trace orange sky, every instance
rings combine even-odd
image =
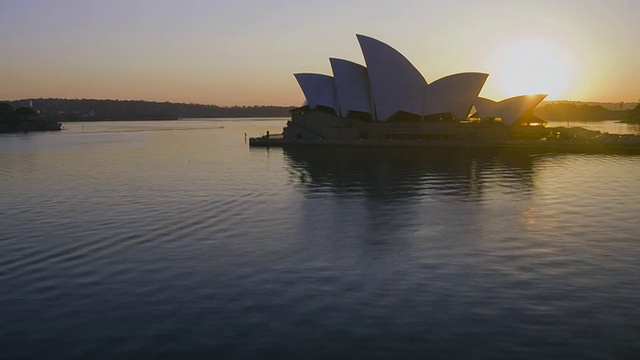
[[[0,100],[41,97],[134,99],[230,105],[298,105],[304,99],[292,74],[296,72],[331,73],[328,58],[332,56],[364,63],[355,36],[359,33],[378,38],[402,52],[422,73],[428,82],[456,72],[479,71],[491,74],[481,95],[497,100],[526,93],[548,93],[550,98],[588,101],[631,102],[640,99],[640,50],[636,45],[640,27],[640,1],[542,0],[535,2],[509,1],[327,1],[313,5],[291,0],[257,1],[150,1],[7,0],[0,3],[0,47],[3,51],[0,66]]]

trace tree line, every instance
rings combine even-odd
[[[17,109],[33,107],[41,119],[56,121],[132,120],[159,120],[189,118],[211,118],[288,117],[293,107],[279,106],[232,106],[228,107],[212,105],[131,100],[62,99],[49,98],[45,99],[28,99],[5,102],[7,106]],[[535,115],[547,121],[588,121],[619,120],[627,122],[640,122],[640,103],[633,109],[626,110],[606,108],[601,105],[593,105],[571,102],[544,103],[535,110]],[[6,115],[4,122],[8,121]]]
[[[187,118],[222,118],[245,117],[284,117],[289,116],[289,109],[294,107],[276,106],[232,106],[228,107],[212,105],[131,100],[64,99],[49,98],[45,99],[28,99],[5,102],[14,107],[32,106],[42,118],[60,121],[128,120],[161,120]]]
[[[36,111],[29,107],[20,107],[15,109],[8,103],[0,103],[0,133],[13,132],[44,131],[61,130],[61,124],[56,121],[40,117]]]
[[[640,124],[640,104],[639,104],[632,110],[630,110],[623,121],[623,122]]]
[[[624,118],[626,111],[608,109],[600,105],[579,104],[567,102],[562,102],[558,103],[550,103],[540,106],[535,110],[535,114],[541,118],[548,121],[592,121],[615,120],[621,120]]]

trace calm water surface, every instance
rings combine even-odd
[[[0,136],[0,358],[115,358],[122,357],[291,358],[631,358],[640,353],[640,193],[640,156],[563,154],[539,154],[328,149],[250,149],[243,138],[281,130],[286,120],[210,120],[157,122],[69,123],[61,133]]]
[[[573,121],[566,122],[558,121],[551,121],[547,123],[547,127],[582,127],[593,130],[600,131],[604,133],[619,134],[631,134],[640,135],[640,124],[632,124],[622,123],[618,121],[610,120],[606,121],[591,121],[587,122]]]

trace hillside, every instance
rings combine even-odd
[[[143,101],[135,100],[107,100],[85,99],[27,99],[12,101],[3,101],[15,108],[24,107],[33,107],[42,118],[58,121],[88,121],[111,120],[163,120],[185,118],[223,118],[246,117],[286,117],[290,115],[288,110],[293,107],[273,106],[238,106],[224,107],[213,105]]]
[[[274,106],[236,106],[226,107],[211,105],[130,100],[63,99],[49,99],[27,99],[12,101],[4,101],[14,108],[27,107],[32,107],[42,119],[54,121],[89,121],[112,120],[165,120],[185,118],[237,118],[264,117],[290,117],[289,110],[294,107]],[[638,121],[638,103],[608,103],[565,101],[551,101],[542,103],[535,111],[535,115],[547,121],[590,121],[619,120],[631,122]]]
[[[547,121],[593,121],[616,120],[622,120],[625,116],[628,110],[614,110],[608,107],[606,108],[602,105],[590,105],[585,103],[573,102],[556,102],[552,103],[546,103],[539,106],[535,110],[535,115]]]
[[[640,104],[638,104],[634,109],[629,111],[626,115],[622,122],[638,124],[640,124]]]
[[[542,106],[553,104],[573,104],[577,106],[582,105],[596,106],[600,106],[606,109],[611,110],[631,110],[635,108],[638,103],[636,102],[615,102],[617,103],[609,102],[582,101],[562,100],[549,100],[547,101],[543,101],[541,105]]]
[[[48,119],[44,119],[37,114],[33,109],[26,107],[22,107],[15,109],[7,103],[0,102],[0,133],[30,132],[31,131],[57,131],[61,130],[61,124],[56,121]]]

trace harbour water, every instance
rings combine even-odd
[[[67,123],[60,133],[0,135],[0,358],[119,358],[123,357],[284,358],[522,358],[607,359],[630,358],[640,353],[640,192],[640,155],[542,154],[422,150],[284,149],[249,148],[244,137],[279,132],[287,119],[203,120],[188,121]]]

